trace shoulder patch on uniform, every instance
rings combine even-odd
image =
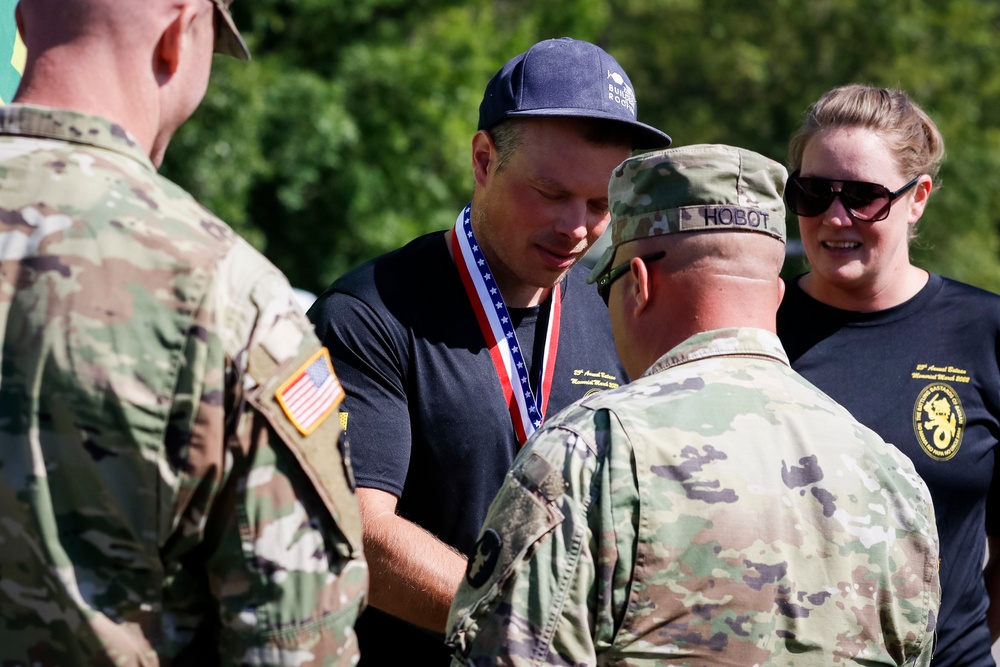
[[[277,390],[275,396],[284,413],[299,432],[306,436],[312,433],[332,413],[343,398],[344,393],[340,383],[334,372],[329,353],[326,348],[322,348],[293,373]]]
[[[499,533],[491,528],[487,528],[476,543],[474,556],[469,560],[466,575],[467,583],[474,588],[478,588],[488,581],[496,566],[503,546],[503,541]]]

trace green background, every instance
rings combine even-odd
[[[932,115],[945,137],[947,157],[911,253],[917,265],[1000,292],[1000,4],[992,0],[567,0],[551,3],[520,0],[253,0],[237,0],[232,9],[255,57],[249,64],[216,56],[212,85],[199,111],[174,137],[163,170],[248,238],[303,288],[317,292],[354,265],[429,230],[447,228],[471,194],[470,146],[484,84],[507,59],[541,39],[568,35],[600,44],[622,63],[635,85],[640,119],[664,129],[678,145],[712,142],[740,145],[784,162],[788,139],[810,104],[829,87],[855,81],[903,88]],[[1,0],[0,98],[8,100],[17,74],[10,65],[13,0]],[[791,256],[785,273],[803,271],[801,259]]]
[[[541,39],[567,35],[599,43],[623,64],[635,86],[640,119],[664,129],[679,145],[712,142],[740,145],[784,162],[789,138],[810,104],[829,87],[855,81],[904,88],[933,116],[946,140],[947,158],[912,250],[914,261],[924,267],[995,291],[1000,290],[1000,187],[1000,2],[979,0],[563,0],[551,4],[518,0],[356,0],[348,4],[323,0],[237,0],[232,8],[255,57],[249,64],[217,56],[213,83],[203,106],[174,139],[164,170],[247,236],[302,287],[317,292],[350,267],[426,231],[448,227],[471,194],[470,144],[485,83],[506,60]],[[785,272],[801,271],[802,261],[791,257]]]

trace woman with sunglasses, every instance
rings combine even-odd
[[[850,410],[856,418],[908,455],[932,492],[939,534],[942,597],[934,666],[994,666],[990,644],[1000,631],[1000,603],[1000,591],[999,560],[992,556],[984,574],[982,566],[988,533],[992,555],[1000,553],[1000,513],[989,491],[1000,459],[996,456],[1000,430],[1000,296],[925,271],[910,263],[908,246],[933,188],[944,150],[942,137],[931,119],[902,92],[852,84],[829,91],[815,103],[789,145],[790,172],[785,194],[788,207],[798,215],[801,237],[812,270],[790,282],[778,316],[778,332],[795,369]]]

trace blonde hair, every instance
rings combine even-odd
[[[900,171],[907,180],[926,173],[935,181],[944,153],[944,142],[941,133],[928,115],[902,91],[859,84],[851,84],[829,90],[816,101],[807,113],[803,124],[790,139],[788,160],[790,171],[797,171],[801,166],[804,150],[810,139],[822,130],[837,128],[857,128],[871,130],[880,135],[893,155]]]

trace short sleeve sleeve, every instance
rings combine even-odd
[[[406,388],[406,337],[399,324],[393,318],[354,295],[338,291],[334,288],[320,297],[310,310],[309,315],[323,344],[330,350],[335,367],[346,392],[342,418],[351,443],[355,476],[359,485],[383,490],[401,496],[409,465],[412,439]]]

